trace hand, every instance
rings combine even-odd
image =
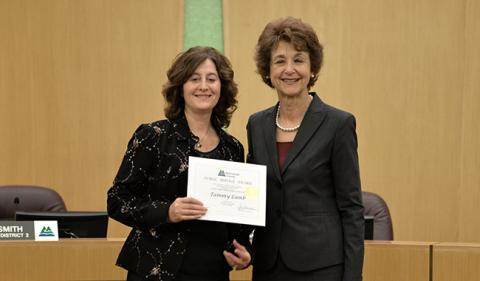
[[[225,257],[227,262],[234,270],[238,270],[245,269],[250,264],[251,258],[250,254],[246,249],[245,247],[240,244],[235,240],[233,240],[234,252],[234,254],[230,252],[224,250],[223,252],[224,256]]]
[[[168,215],[169,222],[177,223],[181,221],[197,219],[206,214],[207,210],[199,200],[189,197],[179,197],[171,204],[169,208]]]

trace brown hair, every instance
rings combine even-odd
[[[257,72],[261,75],[263,81],[269,86],[273,88],[269,75],[270,71],[271,55],[271,51],[278,46],[279,42],[282,41],[292,44],[297,51],[304,51],[309,54],[311,65],[311,71],[314,77],[310,79],[308,86],[309,90],[313,86],[318,78],[318,74],[321,68],[323,61],[323,47],[319,42],[317,35],[311,26],[298,19],[291,17],[286,17],[275,20],[268,23],[259,37],[256,47],[255,56],[255,60],[257,68]]]
[[[191,76],[200,64],[209,59],[215,64],[221,84],[221,92],[219,100],[212,113],[211,119],[212,125],[217,128],[228,127],[233,113],[237,108],[237,102],[236,97],[238,90],[237,85],[234,81],[234,72],[228,59],[212,47],[201,47],[197,46],[191,48],[186,51],[179,54],[175,59],[171,67],[167,72],[168,81],[164,84],[162,92],[166,102],[165,111],[165,115],[168,119],[173,120],[178,118],[184,113],[185,103],[183,96],[183,85]]]

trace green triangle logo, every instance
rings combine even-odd
[[[39,235],[41,237],[50,237],[54,236],[54,234],[50,227],[51,226],[44,226],[41,231]]]

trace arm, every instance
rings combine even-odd
[[[357,139],[355,129],[356,125],[355,118],[350,114],[339,127],[335,135],[332,158],[333,177],[335,186],[337,205],[341,215],[343,229],[344,259],[344,281],[357,281],[362,280],[362,273],[364,250],[364,229],[363,208],[361,196],[361,190],[358,159],[357,148]]]
[[[246,159],[247,164],[248,163],[255,163],[255,160],[253,156],[253,147],[251,127],[251,121],[252,117],[250,117],[246,126],[247,132],[248,151]]]
[[[141,125],[135,132],[129,142],[122,163],[114,180],[113,185],[108,191],[107,204],[107,209],[110,217],[128,226],[139,228],[150,228],[167,222],[168,210],[171,202],[165,201],[152,200],[149,195],[148,190],[148,178],[151,172],[155,157],[154,151],[152,147],[155,143],[158,136],[153,128],[148,125]]]

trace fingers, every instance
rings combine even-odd
[[[242,245],[235,240],[237,239],[234,239],[232,245],[233,243],[233,245],[236,249],[245,250],[246,252],[246,248]]]
[[[227,262],[234,270],[247,268],[250,263],[251,259],[251,258],[250,254],[243,245],[242,245],[235,240],[234,239],[233,244],[235,248],[234,253],[236,254],[233,254],[227,251],[224,251],[223,253],[225,257]]]
[[[183,198],[178,198],[170,205],[169,212],[169,221],[172,222],[180,222],[180,221],[197,219],[206,214],[207,210],[200,201],[194,198],[188,197],[181,197]]]
[[[189,203],[191,204],[203,206],[203,203],[200,201],[192,197],[180,197],[175,200],[178,200],[184,203]]]
[[[250,263],[250,256],[248,252],[242,257],[237,256],[227,251],[224,251],[223,253],[226,260],[229,265],[235,270],[240,270],[246,268]]]

